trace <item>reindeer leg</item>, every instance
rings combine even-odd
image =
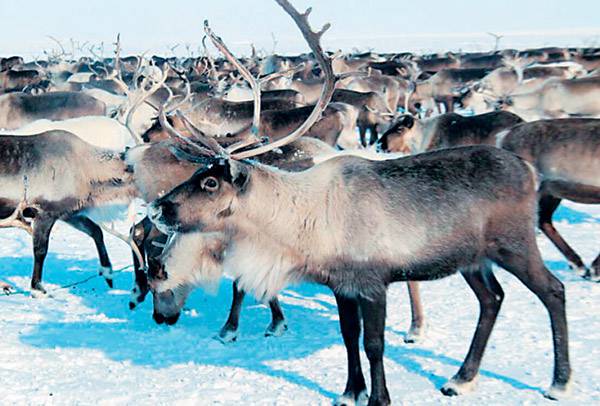
[[[454,98],[453,96],[449,96],[445,98],[444,102],[446,113],[450,113],[454,112]]]
[[[593,262],[592,265],[592,269],[593,271],[590,276],[591,280],[598,282],[600,282],[600,253]]]
[[[370,136],[369,141],[369,146],[373,145],[378,139],[378,135],[377,126],[375,125],[373,125],[369,127],[369,132]]]
[[[238,336],[238,330],[241,307],[245,296],[245,292],[238,288],[237,280],[233,282],[233,293],[232,302],[228,318],[226,322],[218,334],[215,338],[224,343],[228,343],[236,341]]]
[[[569,245],[558,232],[553,225],[552,220],[552,215],[558,207],[561,201],[561,199],[548,195],[544,195],[539,200],[539,227],[543,232],[552,242],[556,247],[567,259],[570,263],[570,266],[577,271],[580,276],[584,276],[589,272],[585,266],[581,258]]]
[[[353,298],[349,298],[336,294],[335,296],[338,308],[339,315],[340,327],[347,353],[348,369],[348,375],[346,387],[343,394],[333,403],[338,406],[357,404],[366,400],[367,396],[366,386],[361,366],[359,350],[359,340],[361,329],[358,301]]]
[[[94,241],[99,256],[100,264],[100,269],[99,271],[100,275],[104,277],[109,287],[113,289],[113,277],[112,273],[113,271],[111,262],[108,256],[106,247],[103,238],[103,234],[101,228],[89,218],[81,215],[77,215],[64,219],[68,224],[91,237]]]
[[[363,125],[359,125],[359,129],[360,143],[362,147],[366,147],[367,145],[366,136],[366,132],[367,128]]]
[[[404,339],[404,343],[414,343],[419,341],[425,336],[425,328],[424,315],[420,296],[419,283],[415,281],[408,281],[407,284],[411,307],[411,325],[409,330]]]
[[[132,251],[135,278],[134,285],[131,292],[129,304],[130,311],[132,310],[145,300],[145,298],[149,291],[148,279],[145,269],[143,269],[136,254]],[[142,257],[146,257],[145,245],[153,225],[147,216],[143,220],[133,226],[133,241],[136,245],[141,253]]]
[[[267,328],[265,332],[265,336],[273,336],[278,337],[282,335],[287,330],[287,326],[284,315],[277,297],[275,297],[269,301],[269,305],[271,312],[272,316],[272,320],[270,324]]]
[[[368,404],[369,406],[380,405],[390,405],[390,399],[386,384],[383,361],[384,345],[384,337],[386,310],[386,301],[385,292],[377,298],[370,300],[359,297],[359,301],[364,327],[364,348],[370,365],[371,385],[371,391]]]
[[[544,395],[551,399],[557,399],[568,393],[571,374],[568,345],[568,331],[566,318],[564,286],[544,265],[532,232],[526,241],[518,242],[514,234],[506,237],[506,242],[490,253],[490,258],[496,262],[505,269],[513,274],[542,301],[550,316],[554,349],[554,369],[552,385]]]
[[[50,233],[56,220],[55,218],[49,218],[40,216],[35,219],[33,227],[33,240],[34,262],[33,272],[31,282],[32,296],[35,297],[40,295],[44,295],[47,293],[41,283],[43,266],[47,253]]]
[[[461,273],[477,297],[480,305],[480,313],[476,330],[467,355],[461,367],[455,376],[441,388],[443,394],[449,396],[455,396],[468,392],[473,389],[479,369],[482,357],[494,325],[504,297],[504,292],[491,271],[490,265],[484,265],[477,271],[466,271]]]

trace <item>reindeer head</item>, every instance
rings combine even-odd
[[[153,318],[159,324],[165,323],[169,325],[176,323],[187,298],[194,288],[201,286],[214,290],[221,278],[223,270],[222,263],[226,245],[224,235],[220,233],[208,233],[197,232],[191,233],[176,234],[168,239],[159,261],[149,261],[149,283],[153,295],[154,309]]]
[[[235,209],[238,196],[244,192],[248,184],[252,164],[223,158],[212,158],[188,180],[151,204],[148,213],[150,218],[160,230],[167,233],[178,232],[188,232],[202,229],[207,224],[214,224],[231,215]]]
[[[406,114],[399,117],[385,133],[381,136],[377,142],[379,148],[385,152],[394,152],[411,153],[411,146],[414,142],[415,132],[413,129],[415,125],[415,118],[411,115]]]

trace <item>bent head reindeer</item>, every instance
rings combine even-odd
[[[490,263],[496,263],[515,275],[542,300],[551,317],[555,354],[554,378],[548,397],[557,397],[567,389],[570,378],[564,287],[545,267],[536,244],[534,229],[536,206],[535,176],[529,165],[512,153],[488,146],[465,147],[433,152],[394,160],[374,161],[347,156],[330,159],[306,171],[294,173],[274,169],[247,159],[292,141],[304,133],[303,129],[278,142],[231,154],[217,148],[205,167],[199,170],[187,181],[149,206],[150,217],[160,229],[170,232],[192,232],[213,233],[223,240],[209,246],[214,260],[226,271],[239,278],[240,286],[261,298],[271,298],[289,283],[306,279],[331,287],[337,299],[341,328],[348,355],[348,382],[340,403],[351,403],[363,397],[366,390],[359,354],[360,316],[364,326],[364,342],[371,373],[370,404],[388,404],[390,400],[386,385],[383,362],[387,285],[397,281],[438,279],[460,271],[480,301],[481,313],[472,345],[460,370],[441,390],[448,395],[460,394],[473,386],[484,350],[502,302],[503,291],[491,271]],[[164,305],[178,307],[185,287],[200,279],[190,274],[169,284],[169,276],[154,287]],[[276,0],[298,24],[322,66],[332,76],[331,65],[318,45],[319,35],[310,31],[304,14],[299,14],[286,0]],[[334,89],[325,87],[320,102],[326,102]]]
[[[137,148],[128,152],[128,161],[132,165],[136,184],[145,200],[150,201],[162,195],[190,177],[203,163],[202,161],[191,163],[184,160],[190,154],[181,150],[181,142],[194,135],[198,130],[194,128],[184,115],[178,114],[167,118],[164,105],[159,114],[160,130],[176,142],[162,142]],[[277,152],[263,154],[259,157],[262,162],[295,171],[306,169],[314,164],[313,156],[334,153],[333,149],[317,139],[307,138],[285,145]],[[160,280],[164,268],[162,250],[156,248],[156,243],[164,243],[165,236],[154,230],[145,221],[136,226],[135,236],[136,242],[148,259],[148,272],[151,280]],[[229,317],[216,338],[227,343],[236,339],[240,312],[245,293],[234,281],[233,292],[233,301]],[[272,320],[266,331],[266,335],[280,335],[286,328],[285,320],[277,299],[273,298],[269,302],[272,314]],[[146,276],[136,262],[136,284],[129,307],[133,308],[144,299],[147,292]],[[173,324],[178,320],[179,312],[170,313],[169,308],[159,306],[164,301],[158,301],[155,293],[155,308],[154,319],[159,323]],[[240,64],[206,25],[207,34],[235,66]],[[273,128],[259,120],[252,125],[260,129],[261,133],[273,134]],[[175,129],[174,125],[185,128],[184,135]],[[336,109],[342,109],[339,103],[333,103],[330,107]],[[309,133],[318,132],[314,125],[309,129]],[[149,138],[158,139],[156,130],[149,130],[155,134]],[[193,255],[188,263],[190,267],[194,268]],[[261,95],[254,94],[254,105]],[[235,145],[231,148],[241,148]]]

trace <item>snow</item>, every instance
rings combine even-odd
[[[214,297],[198,291],[192,295],[177,326],[158,326],[151,320],[152,304],[149,299],[132,313],[127,307],[133,276],[129,268],[115,275],[115,289],[110,290],[97,274],[99,266],[92,240],[64,224],[58,224],[53,234],[44,274],[45,285],[52,297],[32,299],[27,292],[32,261],[29,237],[21,230],[0,230],[0,257],[1,277],[25,293],[0,297],[1,404],[174,404],[178,405],[217,404],[330,404],[344,388],[346,371],[345,351],[339,331],[335,301],[325,287],[303,284],[287,289],[280,298],[290,329],[281,337],[264,338],[264,331],[271,318],[267,307],[248,298],[242,312],[238,342],[224,345],[213,338],[227,317],[231,296],[230,281],[224,281]],[[485,355],[475,391],[458,398],[445,398],[438,389],[456,372],[468,348],[478,315],[477,301],[460,276],[423,284],[422,291],[428,323],[427,338],[421,343],[408,345],[402,341],[410,322],[408,297],[404,283],[393,285],[389,290],[385,359],[388,386],[394,404],[552,404],[541,395],[550,383],[553,361],[549,321],[543,305],[510,274],[498,269],[496,274],[507,295]],[[550,242],[541,234],[537,237],[546,263],[566,285],[574,386],[567,404],[596,404],[600,403],[600,285],[577,278]],[[557,228],[589,264],[600,249],[600,207],[566,203],[555,216]],[[108,250],[116,270],[130,265],[131,255],[123,242],[107,236]],[[88,278],[86,282],[64,290],[56,288]],[[363,366],[368,383],[368,363],[363,353]]]

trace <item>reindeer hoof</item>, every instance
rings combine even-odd
[[[367,390],[365,389],[358,394],[358,396],[354,397],[353,394],[344,394],[340,396],[334,401],[333,406],[359,406],[367,405],[369,398]]]
[[[460,379],[454,378],[451,379],[442,386],[441,391],[445,396],[458,396],[473,391],[476,385],[476,377],[469,381],[465,381]]]
[[[587,279],[590,274],[590,270],[586,267],[584,265],[580,266],[573,263],[569,263],[569,267],[571,270],[575,272],[575,274],[583,278]]]
[[[569,396],[571,389],[570,383],[565,384],[553,384],[548,390],[544,392],[544,397],[551,400],[563,400]]]
[[[591,269],[593,270],[587,269],[587,271],[585,275],[583,275],[583,278],[593,282],[600,282],[600,269]]]
[[[0,282],[0,287],[5,295],[10,295],[14,289],[13,286],[10,285],[4,282]]]
[[[288,328],[286,322],[285,324],[285,319],[276,322],[272,322],[267,328],[265,332],[265,336],[268,337],[272,336],[275,337],[279,337],[283,335]]]
[[[132,310],[136,308],[138,304],[142,303],[145,299],[146,295],[148,294],[149,290],[147,287],[141,288],[139,287],[137,283],[136,283],[132,290],[130,297],[129,305],[129,309]]]
[[[404,342],[408,344],[411,344],[421,342],[426,336],[426,324],[424,323],[419,327],[415,326],[411,326],[409,330],[406,334],[404,338]]]
[[[227,344],[232,343],[237,341],[238,335],[238,331],[229,329],[223,328],[214,338],[224,344]]]
[[[113,283],[113,271],[112,266],[100,266],[99,271],[99,275],[105,278],[105,280],[109,288],[113,288],[114,284]]]
[[[41,283],[39,283],[32,287],[32,288],[30,293],[32,298],[44,298],[48,296],[47,292],[44,288]]]

